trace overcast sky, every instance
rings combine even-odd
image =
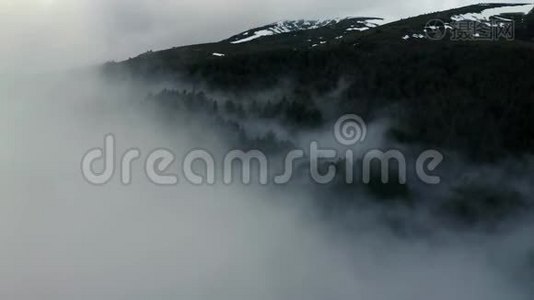
[[[344,16],[377,16],[393,19],[480,2],[471,0],[442,0],[438,1],[418,0],[407,1],[387,0],[297,0],[289,2],[285,0],[227,0],[223,1],[205,0],[0,0],[0,37],[2,41],[0,49],[0,74],[35,72],[51,69],[61,69],[112,60],[122,60],[151,49],[156,50],[182,45],[220,40],[249,28],[284,19],[291,19]],[[515,2],[501,0],[498,2]]]

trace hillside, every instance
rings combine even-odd
[[[426,40],[425,27],[428,21],[437,19],[442,20],[447,24],[453,20],[480,18],[480,22],[489,21],[484,19],[505,12],[516,11],[520,13],[528,13],[534,8],[533,4],[478,4],[445,11],[432,13],[393,22],[376,17],[353,17],[319,20],[309,20],[283,21],[248,30],[219,42],[179,47],[155,52],[148,52],[125,62],[120,63],[121,66],[138,70],[144,67],[156,72],[158,68],[166,69],[171,72],[192,65],[217,58],[221,59],[236,56],[256,55],[261,52],[290,51],[308,52],[320,48],[334,48],[347,44],[365,41],[399,44],[407,34],[409,38]],[[534,37],[534,14],[530,13],[516,20],[516,38],[521,41],[532,41]]]
[[[428,144],[458,151],[475,160],[494,160],[507,155],[522,153],[534,153],[534,106],[534,76],[529,75],[534,68],[533,13],[516,15],[516,32],[514,40],[477,41],[451,41],[448,36],[440,40],[418,37],[425,36],[425,27],[429,20],[438,19],[450,22],[454,19],[479,18],[479,22],[487,22],[488,12],[530,11],[533,5],[517,4],[481,4],[440,12],[431,13],[362,30],[346,31],[349,27],[372,19],[344,19],[322,23],[322,27],[285,32],[259,37],[249,41],[236,43],[248,33],[258,32],[267,28],[252,29],[222,42],[189,46],[148,53],[121,63],[108,64],[105,69],[110,73],[122,74],[125,70],[130,74],[152,80],[173,78],[209,89],[237,95],[276,87],[287,81],[292,82],[292,88],[286,92],[286,98],[311,106],[312,111],[317,104],[309,99],[323,97],[338,89],[341,80],[348,83],[329,105],[337,110],[320,118],[327,123],[339,113],[353,111],[371,119],[385,111],[400,124],[391,134],[402,142]],[[315,40],[325,40],[314,47]]]

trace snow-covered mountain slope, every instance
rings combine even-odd
[[[520,3],[513,4],[497,3],[489,3],[487,4],[480,4],[458,9],[462,11],[454,13],[447,16],[441,15],[435,19],[440,19],[437,23],[432,20],[427,19],[427,23],[422,32],[418,30],[404,34],[400,37],[404,40],[414,39],[425,39],[437,32],[442,31],[449,33],[457,29],[452,25],[457,22],[459,23],[464,22],[477,24],[478,23],[493,27],[501,27],[513,20],[515,23],[515,30],[516,34],[529,28],[527,27],[525,21],[526,16],[530,14],[534,8],[534,4]],[[472,27],[472,37],[476,39],[479,35],[476,31],[476,27]],[[467,26],[473,26],[475,25],[465,24]]]
[[[334,28],[341,32],[360,31],[364,31],[376,27],[385,23],[384,19],[378,18],[354,17],[348,17],[346,18],[341,18],[317,20],[304,20],[282,21],[274,23],[261,27],[249,30],[229,38],[227,41],[233,44],[239,44],[249,42],[264,37],[287,33],[309,30],[318,29],[327,27]]]
[[[489,21],[492,17],[496,17],[505,14],[527,14],[534,9],[534,4],[513,4],[499,7],[493,7],[485,9],[478,13],[468,13],[464,14],[454,15],[451,18],[452,21],[462,21],[466,20],[471,21],[479,21],[477,22]],[[489,4],[480,4],[482,6]]]
[[[249,43],[249,42],[262,40],[280,35],[292,33],[296,34],[300,32],[315,32],[306,35],[305,41],[308,47],[312,48],[326,44],[331,40],[341,40],[351,33],[365,31],[390,23],[381,18],[371,17],[346,17],[340,18],[313,20],[293,20],[276,22],[259,28],[251,29],[231,37],[223,42],[235,45]],[[505,21],[512,15],[526,15],[534,9],[534,4],[522,3],[511,4],[499,3],[492,3],[488,4],[479,4],[461,8],[457,12],[450,15],[445,18],[440,17],[449,31],[451,28],[449,22],[466,20],[486,23],[495,18],[499,18]],[[425,31],[432,29],[425,28],[422,33],[419,27],[410,32],[402,33],[401,38],[405,40],[412,39],[426,39]]]

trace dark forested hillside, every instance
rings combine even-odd
[[[286,98],[314,111],[315,105],[309,98],[325,96],[338,88],[340,80],[348,83],[335,98],[329,98],[329,106],[343,112],[352,111],[368,118],[385,111],[400,124],[391,135],[403,142],[422,143],[460,151],[473,159],[492,160],[511,154],[534,152],[534,77],[530,74],[534,70],[533,13],[516,22],[516,41],[452,41],[446,38],[440,41],[425,39],[400,39],[406,34],[421,33],[428,19],[446,19],[465,12],[478,12],[499,4],[472,6],[410,18],[363,31],[352,32],[341,39],[329,40],[319,47],[301,46],[302,41],[314,36],[336,36],[335,27],[306,30],[272,36],[242,44],[232,44],[227,41],[217,43],[184,47],[146,54],[119,64],[112,63],[105,66],[109,73],[126,70],[133,75],[151,78],[173,78],[233,94],[240,94],[273,88],[289,80],[291,87],[286,92]],[[328,121],[328,116],[322,116],[306,122]],[[224,56],[215,56],[211,53],[225,53]]]

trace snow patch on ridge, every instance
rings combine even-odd
[[[339,23],[343,18],[336,18],[337,19],[313,20],[282,21],[280,21],[266,26],[251,32],[249,31],[239,35],[237,40],[229,42],[232,44],[238,44],[252,41],[259,38],[272,35],[293,32],[303,30],[307,30],[320,28],[325,26],[332,25]],[[244,36],[248,37],[238,39]]]
[[[260,30],[255,32],[250,36],[246,38],[236,41],[230,42],[233,44],[237,44],[251,41],[261,37],[273,35],[275,34],[275,32],[267,30]],[[246,31],[245,35],[249,35],[251,33],[247,32]]]
[[[266,26],[255,29],[253,29],[230,38],[230,44],[238,44],[252,41],[263,37],[292,32],[322,28],[328,26],[333,26],[338,25],[342,22],[348,22],[347,28],[341,30],[350,31],[363,31],[368,30],[371,28],[377,27],[387,22],[385,20],[378,18],[352,17],[347,17],[343,18],[308,20],[282,21],[270,24]]]

